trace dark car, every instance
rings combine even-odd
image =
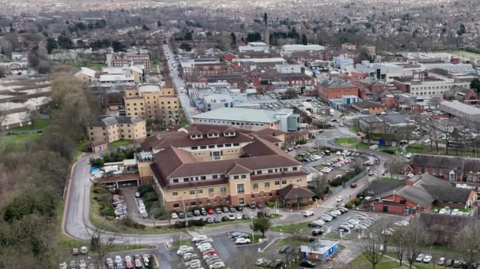
[[[250,204],[250,209],[256,209],[256,205],[254,204]]]
[[[213,222],[216,223],[220,223],[221,221],[219,218],[215,217],[214,219],[213,217]]]
[[[231,213],[235,213],[236,211],[237,210],[233,207],[230,207],[229,210]]]
[[[243,212],[243,206],[237,206],[237,211],[242,212]]]
[[[192,218],[194,216],[192,212],[187,212],[187,217]]]
[[[448,259],[445,264],[447,267],[452,267],[454,261],[452,260],[454,259]]]
[[[215,211],[215,213],[220,214],[222,214],[223,213],[221,208],[216,208]]]
[[[283,263],[284,262],[280,259],[277,259],[273,261],[272,262],[269,266],[271,268],[278,268],[282,267]]]
[[[312,231],[312,235],[315,236],[322,235],[323,233],[323,231],[319,229],[315,229]]]
[[[184,212],[180,212],[179,211],[178,216],[180,219],[184,219],[185,217],[185,213]]]
[[[250,219],[250,218],[248,214],[244,214],[243,213],[242,218],[246,220],[246,219]]]
[[[212,218],[208,217],[205,219],[205,222],[208,224],[214,223],[213,222]]]
[[[461,265],[463,261],[455,259],[452,266],[454,268],[460,268]]]
[[[229,209],[227,207],[223,207],[222,209],[223,213],[229,213]]]
[[[357,184],[355,183],[351,183],[350,186],[352,188],[356,188],[357,186]]]
[[[323,226],[319,223],[315,222],[312,222],[308,224],[308,226],[314,228],[321,227]]]
[[[227,216],[223,216],[221,219],[221,221],[225,222],[230,220],[229,219]]]
[[[310,261],[304,260],[306,261],[302,261],[300,264],[300,267],[311,268],[315,268],[316,264]]]
[[[204,209],[206,208],[202,208],[201,207],[200,212],[202,216],[206,216],[208,214],[206,210]]]
[[[290,248],[291,247],[287,245],[283,245],[283,247],[282,245],[278,251],[280,253],[286,253]]]

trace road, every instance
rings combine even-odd
[[[178,68],[176,67],[178,63],[175,60],[175,56],[168,45],[164,45],[164,52],[168,59],[168,65],[169,67],[173,85],[176,91],[178,97],[181,103],[182,107],[185,112],[185,116],[188,121],[192,122],[191,117],[200,113],[202,113],[196,107],[192,106],[191,102],[186,90],[185,84],[182,78],[179,77]]]

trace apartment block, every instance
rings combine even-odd
[[[124,117],[98,116],[95,120],[89,123],[88,132],[89,140],[93,142],[104,142],[111,143],[120,140],[132,140],[137,141],[142,140],[146,138],[146,127],[145,120],[139,119],[140,118]]]
[[[108,67],[122,67],[125,65],[134,65],[143,64],[145,68],[145,71],[148,72],[151,70],[151,65],[150,58],[149,54],[143,53],[119,53],[115,54],[107,54],[107,63]]]
[[[162,88],[158,85],[140,85],[137,87],[126,88],[124,92],[125,110],[127,116],[132,117],[137,117],[149,121],[155,121],[160,122],[163,124],[174,124],[179,121],[182,113],[178,113],[181,109],[179,101],[174,89],[172,88]]]
[[[138,161],[140,177],[152,176],[155,188],[169,210],[183,210],[190,207],[242,205],[254,203],[259,203],[269,200],[278,200],[286,206],[296,203],[305,204],[312,204],[313,193],[307,189],[306,173],[302,169],[301,164],[286,153],[280,147],[286,137],[278,130],[252,132],[232,127],[204,124],[193,124],[174,132],[167,133],[149,138],[141,144],[143,152],[151,152],[154,160]],[[281,190],[298,193],[293,200],[283,196]]]

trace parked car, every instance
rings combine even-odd
[[[222,222],[229,221],[229,220],[228,216],[223,216],[221,219]]]
[[[76,269],[77,268],[77,264],[76,261],[72,260],[71,262],[70,260],[69,267],[71,269]]]
[[[424,259],[423,260],[424,263],[430,263],[432,259],[432,256],[430,255],[425,255]]]
[[[415,261],[418,262],[422,262],[425,256],[424,254],[420,254],[416,257]]]
[[[215,217],[213,220],[214,223],[219,223],[222,221],[220,219]]]
[[[63,262],[59,264],[59,269],[67,269],[67,263],[65,262]]]
[[[115,256],[114,260],[115,264],[123,263],[123,261],[121,257],[122,256],[116,255],[118,256]]]
[[[184,212],[180,212],[179,211],[178,216],[180,219],[184,219],[186,215],[185,214]]]
[[[235,207],[230,207],[229,210],[231,213],[235,213],[236,211]]]
[[[228,218],[229,221],[235,221],[236,219],[235,215],[229,215]]]
[[[323,233],[324,232],[320,229],[313,229],[312,231],[312,235],[315,236],[322,235]]]
[[[215,211],[211,208],[210,207],[207,211],[207,213],[211,215],[211,214],[215,214]]]
[[[440,257],[437,263],[439,265],[445,265],[446,261],[446,258],[445,257],[441,257],[441,259]]]
[[[314,212],[312,211],[307,211],[303,212],[303,214],[304,217],[309,217],[314,215]]]
[[[280,253],[287,253],[285,252],[289,251],[290,247],[289,245],[283,245],[283,247],[282,245],[278,251]]]
[[[80,246],[80,254],[85,254],[83,255],[88,254],[88,248],[86,246],[82,246],[81,248]]]
[[[309,268],[315,268],[316,264],[310,261],[305,260],[300,263],[300,267]]]
[[[251,205],[250,203],[250,207],[249,205],[250,209],[256,209],[256,204],[252,203]]]
[[[209,217],[207,217],[205,221],[207,224],[211,224],[214,223],[212,219]]]
[[[197,209],[193,211],[193,215],[195,216],[199,216],[200,214],[200,210]]]
[[[180,217],[176,214],[178,213],[171,213],[171,218],[173,219],[177,219]]]
[[[222,209],[223,213],[229,213],[229,211],[228,207],[223,207]]]
[[[235,240],[235,244],[247,244],[251,242],[250,239],[246,238],[238,238]]]
[[[80,254],[80,252],[78,248],[73,248],[72,251],[72,255],[74,255],[75,256]]]

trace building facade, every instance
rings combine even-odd
[[[137,117],[146,120],[146,121],[159,122],[163,124],[175,124],[180,120],[181,114],[181,109],[179,101],[174,89],[172,88],[162,88],[158,85],[141,85],[137,87],[126,88],[124,92],[125,110],[127,116],[132,117]]]
[[[138,141],[142,140],[146,138],[146,124],[144,120],[137,118],[125,117],[121,117],[99,116],[97,119],[89,123],[88,130],[89,140],[93,142],[104,142],[111,143],[120,140],[129,140]]]
[[[153,176],[156,190],[164,201],[169,210],[183,210],[190,207],[243,205],[271,200],[276,200],[279,196],[278,191],[292,184],[302,187],[307,187],[306,174],[301,168],[301,163],[290,157],[281,148],[270,141],[281,141],[282,136],[273,136],[274,132],[247,132],[243,130],[225,126],[194,124],[176,132],[168,133],[147,139],[142,145],[142,150],[154,153],[153,161],[139,162],[140,177]]]
[[[318,95],[324,102],[328,102],[331,99],[339,99],[343,96],[348,95],[358,96],[359,92],[358,88],[349,81],[341,80],[327,80],[322,83],[318,85]]]

